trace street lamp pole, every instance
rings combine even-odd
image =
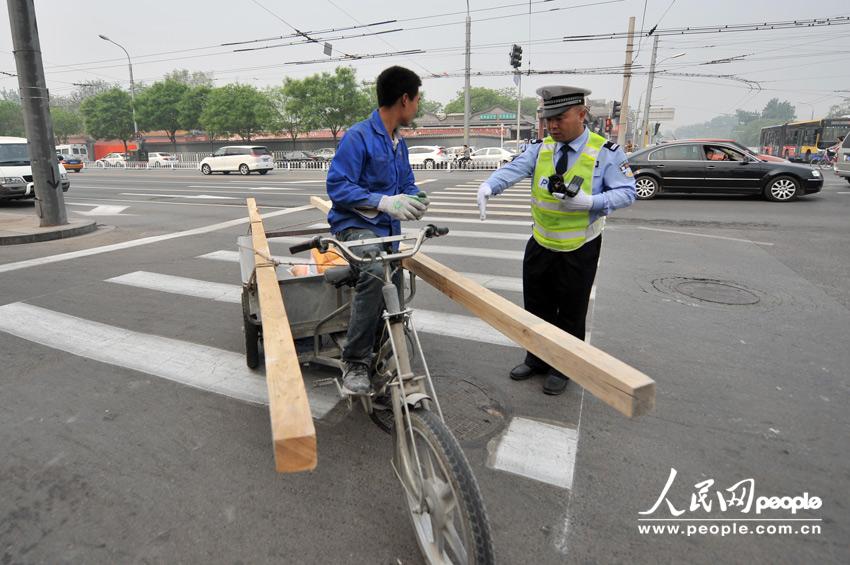
[[[465,77],[464,100],[464,145],[469,146],[469,141],[470,103],[470,80],[471,64],[470,60],[471,50],[471,20],[469,10],[469,1],[467,0],[466,31],[465,56]]]
[[[138,139],[138,130],[136,118],[135,103],[135,90],[133,72],[132,64],[130,56],[126,49],[121,45],[101,33],[98,37],[117,46],[123,50],[127,57],[129,70],[131,95],[131,107],[133,119],[134,133],[135,139]]]

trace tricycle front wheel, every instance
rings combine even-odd
[[[259,326],[253,322],[250,314],[248,293],[243,289],[242,296],[243,321],[246,351],[246,363],[249,368],[254,369],[258,367],[260,363],[260,356],[259,347],[260,333]]]

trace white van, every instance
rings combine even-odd
[[[834,166],[834,170],[835,174],[850,182],[850,132],[845,137],[845,138],[838,152]]]
[[[210,156],[201,161],[199,168],[204,175],[208,175],[214,172],[220,172],[227,174],[232,171],[237,171],[243,175],[247,175],[254,171],[264,175],[274,168],[272,156],[268,149],[263,146],[228,146],[218,149]]]
[[[80,159],[84,162],[88,162],[89,158],[86,144],[64,144],[62,145],[56,145],[56,150],[57,154],[61,154],[69,156],[73,158],[75,157]]]
[[[35,194],[27,142],[26,138],[12,137],[0,137],[0,200],[6,200],[30,198],[34,198]],[[68,191],[70,184],[65,168],[57,161],[56,166],[58,167],[61,180],[61,186],[64,193]]]

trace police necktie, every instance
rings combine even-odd
[[[556,163],[555,169],[557,174],[562,175],[565,173],[568,167],[568,156],[569,146],[565,144],[561,148],[560,155]]]

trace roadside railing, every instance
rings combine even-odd
[[[180,170],[196,170],[200,168],[200,161],[175,161],[150,163],[146,161],[120,161],[113,164],[101,160],[86,163],[86,168],[92,169],[159,170],[165,169]],[[507,161],[493,160],[470,160],[466,161],[456,160],[451,160],[438,163],[428,162],[421,164],[412,164],[411,169],[418,171],[427,171],[431,170],[451,172],[456,171],[492,171],[504,165]],[[328,171],[330,161],[300,161],[278,160],[274,163],[276,171]]]

